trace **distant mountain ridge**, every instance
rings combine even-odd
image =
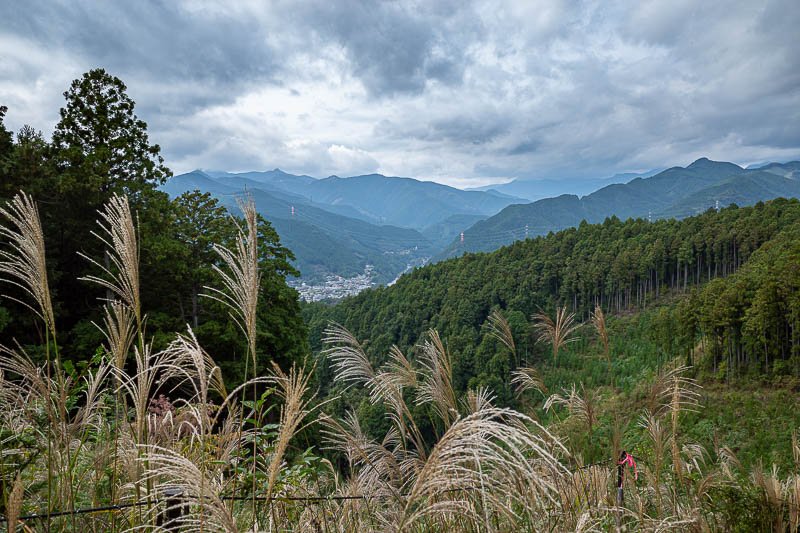
[[[590,223],[602,222],[606,217],[615,216],[621,219],[634,218],[681,218],[693,215],[715,206],[718,200],[721,208],[735,202],[739,206],[749,205],[779,197],[800,197],[800,162],[770,163],[754,169],[745,169],[732,163],[712,161],[707,158],[701,158],[686,167],[672,167],[647,178],[636,178],[625,184],[611,184],[581,198],[575,195],[563,195],[526,204],[509,206],[493,216],[478,222],[464,232],[464,242],[458,237],[432,259],[436,261],[468,252],[491,251],[519,239],[540,235],[578,225],[583,219]]]
[[[324,208],[377,224],[387,224],[417,229],[421,229],[442,221],[454,215],[480,215],[491,216],[507,205],[525,202],[526,199],[500,192],[467,191],[437,183],[401,177],[389,177],[378,174],[372,174],[347,177],[332,176],[322,179],[316,179],[310,176],[289,174],[277,169],[269,171],[236,173],[218,172],[203,173],[221,183],[254,186],[259,182],[263,190],[280,191],[297,195]]]
[[[524,198],[530,201],[570,194],[581,196],[585,195],[611,184],[626,183],[636,178],[646,178],[661,172],[663,168],[642,173],[620,173],[608,178],[595,179],[591,178],[563,180],[553,179],[516,179],[504,184],[496,184],[467,189],[489,192],[494,191],[500,194],[506,194]]]
[[[586,195],[564,194],[528,203],[499,189],[509,184],[465,191],[431,182],[373,174],[343,178],[334,175],[323,179],[286,173],[280,170],[238,173],[194,171],[171,178],[162,188],[173,196],[196,189],[213,194],[226,206],[235,207],[235,196],[247,189],[255,198],[259,212],[274,224],[285,244],[296,253],[296,264],[306,281],[319,280],[330,274],[350,276],[362,273],[367,264],[375,265],[375,282],[387,283],[412,265],[476,251],[490,251],[514,241],[578,225],[583,220],[594,224],[608,217],[679,218],[694,215],[716,205],[747,205],[781,196],[800,197],[800,162],[766,163],[755,168],[743,168],[734,164],[701,158],[686,167],[672,167],[649,176],[621,174],[602,180],[585,180],[589,183],[606,185]]]
[[[368,264],[374,265],[375,282],[387,283],[414,261],[429,257],[434,251],[429,240],[416,230],[387,225],[376,225],[360,219],[329,211],[309,202],[302,196],[274,188],[269,182],[264,183],[248,178],[233,176],[214,177],[197,170],[170,178],[161,188],[173,198],[191,189],[209,192],[233,212],[237,214],[236,197],[241,196],[246,188],[254,200],[258,213],[271,222],[280,235],[283,244],[290,248],[296,256],[295,264],[304,279],[311,281],[324,279],[331,274],[347,277],[361,274]]]
[[[465,191],[437,183],[374,174],[342,178],[336,176],[320,179],[305,175],[295,175],[274,169],[269,171],[235,173],[197,170],[170,178],[162,189],[174,197],[188,190],[198,190],[211,193],[228,207],[235,207],[235,197],[246,189],[253,195],[259,213],[274,224],[283,242],[296,254],[296,265],[305,280],[320,280],[331,274],[347,277],[362,273],[367,264],[374,265],[375,282],[387,283],[410,266],[424,261],[449,242],[453,236],[476,221],[494,214],[507,205],[526,200],[497,192]]]

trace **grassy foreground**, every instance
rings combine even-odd
[[[482,388],[456,394],[451,357],[437,331],[431,330],[413,358],[392,347],[382,367],[375,369],[356,338],[335,323],[325,330],[326,355],[333,365],[335,380],[362,389],[388,416],[388,431],[371,439],[354,413],[332,418],[311,388],[311,368],[255,368],[255,320],[259,283],[256,218],[252,202],[242,202],[244,222],[234,249],[218,248],[220,286],[206,292],[228,305],[251,350],[250,381],[229,390],[217,365],[199,345],[190,329],[177,335],[164,351],[153,352],[146,333],[146,315],[139,298],[138,235],[126,198],[115,196],[100,214],[98,234],[106,244],[107,258],[90,258],[100,275],[85,278],[109,290],[104,323],[105,345],[83,369],[62,364],[46,270],[45,247],[36,206],[29,197],[20,194],[3,211],[2,238],[11,245],[0,255],[0,274],[25,292],[26,302],[40,319],[45,339],[42,362],[7,341],[0,351],[0,422],[2,505],[8,531],[416,531],[717,531],[796,530],[800,522],[800,451],[792,417],[778,416],[792,391],[737,393],[700,388],[692,369],[668,360],[653,360],[643,336],[625,338],[626,324],[615,326],[597,308],[583,329],[593,331],[589,357],[577,354],[572,316],[560,308],[554,318],[541,314],[535,324],[538,339],[552,347],[553,365],[521,366],[511,377],[522,408],[515,410],[496,405],[492,391]],[[617,496],[615,460],[623,446],[637,458],[638,480],[627,470],[622,499]],[[497,313],[491,331],[506,350],[516,350],[507,322]],[[321,436],[322,448],[306,450],[298,438],[311,432]],[[55,515],[59,512],[117,505],[111,512]],[[739,439],[727,429],[735,427],[764,435]],[[774,458],[781,468],[758,464],[756,457]],[[733,417],[747,419],[751,426],[729,424]],[[45,514],[45,519],[20,519],[30,513]]]

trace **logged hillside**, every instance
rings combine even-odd
[[[557,305],[565,305],[582,319],[597,305],[613,315],[646,308],[667,293],[682,296],[671,319],[673,335],[665,335],[666,355],[690,355],[700,340],[713,357],[704,362],[710,372],[733,378],[745,372],[797,373],[800,356],[800,337],[794,323],[800,315],[800,201],[778,199],[746,208],[731,207],[678,221],[662,220],[650,223],[642,219],[623,221],[612,217],[600,224],[585,224],[543,237],[518,242],[491,253],[472,254],[420,268],[402,278],[392,287],[371,289],[334,306],[308,305],[303,310],[310,327],[312,347],[318,351],[322,328],[331,320],[342,324],[368,345],[368,351],[380,362],[393,343],[404,349],[415,345],[427,328],[436,328],[457,355],[455,364],[461,386],[485,384],[500,394],[508,388],[503,379],[513,367],[510,361],[493,358],[491,346],[482,346],[481,332],[492,309],[504,310],[521,350],[534,350],[529,337],[528,317],[540,307],[550,311]]]
[[[734,164],[701,158],[685,168],[673,167],[651,177],[634,179],[628,183],[609,185],[583,197],[564,195],[527,204],[511,205],[495,215],[464,230],[464,241],[456,239],[434,257],[433,261],[457,256],[465,252],[491,251],[516,240],[576,226],[584,220],[590,223],[600,222],[609,216],[658,219],[663,218],[681,218],[697,214],[717,205],[724,207],[730,204],[749,205],[779,197],[800,197],[800,180],[797,175],[797,162],[770,164],[758,169],[744,169]]]

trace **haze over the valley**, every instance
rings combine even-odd
[[[391,176],[408,176],[466,188],[526,178],[574,180],[687,165],[702,156],[743,165],[800,158],[800,55],[796,52],[800,5],[795,1],[669,2],[448,2],[394,3],[324,2],[254,3],[172,2],[167,3],[9,2],[0,3],[0,103],[9,107],[6,124],[13,131],[28,123],[50,135],[70,80],[97,66],[124,80],[154,143],[160,144],[167,165],[177,174],[199,168],[234,172],[278,168],[295,174],[348,176],[375,172]]]

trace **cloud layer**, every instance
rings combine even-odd
[[[151,140],[160,144],[169,166],[179,173],[196,167],[237,171],[277,167],[318,176],[376,172],[430,179],[459,186],[477,185],[502,178],[550,178],[595,177],[688,163],[700,155],[743,163],[800,158],[800,55],[795,51],[800,5],[794,1],[697,2],[689,0],[606,2],[353,2],[104,2],[36,0],[0,3],[0,104],[9,106],[8,124],[16,129],[26,123],[51,132],[69,82],[90,68],[102,67],[125,81],[141,118],[148,122]]]

